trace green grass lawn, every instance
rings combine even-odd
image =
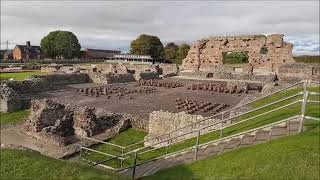
[[[6,180],[17,179],[15,180],[26,179],[35,180],[68,179],[87,179],[108,179],[112,180],[121,179],[127,179],[116,174],[77,163],[73,163],[44,156],[38,153],[28,151],[18,150],[1,149],[0,152],[1,157],[1,161],[0,179]]]
[[[21,81],[33,75],[46,75],[47,73],[39,71],[31,71],[29,72],[23,72],[7,73],[0,73],[0,80],[7,80],[11,78],[15,78],[13,79],[15,80]]]
[[[183,165],[158,172],[154,175],[143,178],[152,180],[159,179],[163,180],[176,179],[258,179],[319,179],[320,169],[319,171],[320,159],[319,145],[320,139],[320,123],[313,121],[307,121],[306,125],[307,129],[302,134],[286,137],[271,141],[267,143],[239,149],[225,153],[219,156],[213,156],[189,165]]]
[[[224,129],[222,138],[228,136],[248,130],[275,122],[300,114],[301,103],[299,103],[283,109],[248,121],[244,122],[238,124]],[[184,149],[195,145],[196,138],[192,138],[179,143],[175,144],[171,146],[167,149],[163,148],[143,154],[138,156],[138,163],[153,158],[163,155],[167,152],[169,153]],[[252,108],[256,108],[276,100],[280,100],[282,98],[290,96],[297,93],[303,89],[300,88],[298,89],[294,89],[281,93],[274,95],[271,97],[264,99],[252,104]],[[274,109],[283,105],[294,101],[298,99],[302,99],[301,95],[296,98],[291,99],[271,106],[267,108],[241,116],[239,120],[245,119],[266,111]],[[216,131],[200,136],[200,143],[203,143],[218,139],[220,138],[220,131]],[[315,117],[320,117],[319,104],[308,104],[306,114],[310,116],[311,115]],[[121,151],[116,148],[101,148],[98,146],[98,150],[116,155],[120,155]],[[121,167],[120,166],[120,160],[112,160],[101,163],[103,164],[117,168]],[[104,160],[109,158],[100,158],[103,157],[94,153],[87,157],[98,162],[102,159]],[[124,166],[133,165],[133,158],[129,158],[124,162]],[[309,91],[319,92],[319,87],[309,88]],[[315,99],[319,100],[319,96],[310,96],[309,99]],[[129,155],[133,157],[133,154]]]
[[[7,113],[0,112],[0,124],[2,125],[11,124],[15,124],[21,122],[27,118],[28,114],[29,116],[30,110],[26,109],[28,110],[22,110],[17,112],[13,112]]]

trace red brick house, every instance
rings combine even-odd
[[[13,50],[13,60],[16,61],[25,61],[31,59],[42,59],[43,57],[43,53],[42,55],[40,46],[31,46],[30,41],[28,41],[27,40],[26,45],[16,45],[14,49]]]

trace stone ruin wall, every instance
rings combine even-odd
[[[307,64],[299,63],[295,63],[293,64],[289,64],[280,66],[277,74],[279,79],[284,81],[291,82],[297,82],[303,80],[309,80],[320,81],[320,65],[318,64]]]
[[[1,107],[0,112],[14,112],[29,107],[30,99],[24,98],[20,95],[27,93],[32,93],[45,91],[54,89],[58,85],[74,84],[83,83],[88,83],[90,80],[88,74],[78,73],[72,74],[55,74],[39,76],[34,76],[31,79],[22,81],[2,81],[0,85],[0,97]]]
[[[254,69],[261,69],[267,71],[276,72],[279,66],[290,63],[294,62],[292,55],[293,44],[284,42],[283,39],[283,35],[279,34],[273,34],[266,37],[262,35],[240,36],[217,37],[213,37],[205,39],[200,40],[193,44],[190,49],[187,56],[183,61],[182,67],[186,70],[191,70],[210,71],[219,68],[223,65],[223,53],[232,52],[247,52],[249,59],[248,58],[249,63],[253,65]],[[266,47],[268,51],[266,54],[259,53],[262,47]]]
[[[149,114],[149,125],[148,134],[145,138],[145,141],[149,139],[168,132],[173,130],[179,128],[198,122],[206,118],[200,115],[191,115],[184,112],[175,113],[160,111],[153,111],[153,112]],[[194,126],[190,126],[181,130],[178,131],[171,134],[171,137],[183,134],[187,132],[189,132],[213,123],[214,122],[218,120],[216,119],[208,119],[202,123]],[[169,138],[168,135],[153,139],[145,142],[145,146],[154,144],[163,140]],[[193,137],[197,135],[197,133],[191,133],[187,135],[179,138],[178,138],[171,140],[174,142],[179,140],[183,138],[189,138]],[[220,126],[218,123],[217,125],[206,129],[201,132],[202,133],[219,127]],[[155,147],[162,146],[166,145],[166,143],[162,144],[155,145]]]
[[[106,133],[108,137],[113,136],[126,129],[131,127],[131,116],[123,114],[119,114],[102,112],[98,114],[92,108],[59,104],[47,99],[42,99],[40,100],[32,100],[31,105],[31,113],[23,125],[24,128],[27,133],[37,138],[41,138],[54,144],[59,145],[66,145],[72,142],[69,140],[75,137],[89,137],[97,135],[97,134]]]

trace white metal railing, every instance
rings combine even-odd
[[[121,154],[117,155],[114,155],[106,153],[98,153],[106,156],[112,157],[102,162],[106,162],[110,160],[117,159],[121,161],[120,169],[114,168],[107,166],[110,169],[116,170],[120,170],[138,166],[139,164],[143,164],[150,161],[163,157],[167,157],[173,154],[188,151],[189,148],[194,149],[195,146],[202,146],[205,144],[199,144],[199,140],[200,136],[209,133],[220,130],[220,137],[222,137],[223,129],[236,125],[241,123],[282,109],[297,104],[301,102],[300,122],[299,127],[299,132],[302,132],[303,122],[304,119],[318,119],[318,118],[307,116],[305,116],[306,107],[307,103],[319,103],[320,101],[312,100],[308,100],[308,95],[319,96],[320,93],[314,92],[307,92],[308,84],[314,83],[318,85],[319,83],[315,82],[306,81],[300,82],[293,85],[280,90],[247,103],[244,105],[247,105],[275,94],[281,92],[283,92],[291,88],[303,83],[303,91],[288,97],[283,98],[281,99],[262,106],[240,114],[226,118],[203,127],[181,134],[177,136],[169,137],[162,141],[151,144],[153,145],[138,148],[128,152],[125,152],[125,148],[126,149],[144,141],[132,144],[128,146],[121,146],[106,142],[97,140],[90,138],[86,138],[91,140],[112,146],[116,147],[121,149]],[[260,113],[254,116],[238,121],[234,123],[223,126],[223,123],[239,117],[271,106],[299,96],[299,95],[303,95],[303,98],[295,101],[273,109],[266,112]],[[169,146],[194,137],[195,136],[189,136],[185,139],[180,140],[173,142],[172,140],[190,134],[196,134],[196,145],[169,154],[167,150]],[[166,148],[166,152],[165,155],[150,159],[138,164],[137,165],[137,160],[138,156],[152,151],[155,151],[162,148]],[[134,158],[134,164],[131,166],[123,167],[123,162],[129,158]],[[213,126],[219,124],[219,122],[222,126],[219,128],[210,130],[205,132],[201,134],[201,131],[205,129]],[[190,125],[184,127],[176,129],[164,134],[169,134],[178,130],[187,127],[192,126]],[[81,149],[97,153],[96,151],[89,148],[81,147]],[[162,147],[152,148],[158,144],[163,144],[166,143],[166,147]],[[214,142],[224,138],[219,138],[209,142]],[[101,164],[93,162],[96,166]],[[228,112],[228,110],[216,115]],[[194,124],[200,124],[198,122]],[[273,123],[267,125],[273,125]],[[195,160],[197,159],[195,154]],[[236,107],[231,109],[238,108]]]

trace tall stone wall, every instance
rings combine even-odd
[[[214,70],[223,64],[223,54],[230,52],[246,52],[249,57],[248,62],[252,65],[254,69],[264,69],[267,71],[275,72],[280,65],[291,63],[295,62],[292,56],[292,50],[293,46],[291,43],[287,43],[283,41],[283,35],[279,34],[275,34],[267,36],[261,35],[241,36],[213,37],[200,40],[193,44],[190,49],[187,56],[183,61],[183,69],[188,70],[196,70],[207,71]],[[267,53],[260,52],[262,48],[267,48]]]

